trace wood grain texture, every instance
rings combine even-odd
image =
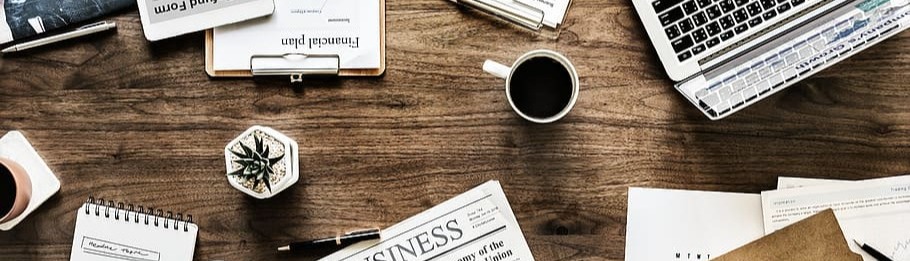
[[[280,80],[209,79],[204,73],[202,32],[151,44],[144,39],[136,10],[114,16],[119,31],[0,58],[0,130],[22,130],[60,178],[63,189],[13,231],[0,234],[0,260],[61,260],[69,258],[76,210],[89,195],[143,203],[196,215],[200,228],[196,260],[311,260],[315,257],[276,256],[273,247],[294,239],[318,237],[346,229],[373,226],[389,226],[490,179],[500,179],[537,260],[623,260],[627,187],[636,186],[746,192],[774,189],[778,175],[856,180],[910,173],[910,89],[904,81],[910,77],[910,33],[901,34],[720,122],[709,121],[672,88],[629,1],[575,0],[559,40],[546,40],[441,0],[387,0],[387,73],[381,78],[322,80],[311,82],[306,90],[293,90]],[[503,82],[480,71],[485,58],[505,62],[538,47],[564,52],[578,68],[582,87],[578,104],[568,117],[556,124],[534,126],[513,115],[504,97]],[[222,146],[253,124],[270,125],[300,142],[301,180],[296,186],[269,200],[253,200],[230,187],[224,176]]]

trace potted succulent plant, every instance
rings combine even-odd
[[[233,187],[249,195],[259,199],[269,198],[279,193],[297,182],[299,178],[298,153],[297,143],[283,134],[271,128],[259,126],[253,126],[225,146],[225,156],[228,181]]]

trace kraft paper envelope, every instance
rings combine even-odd
[[[779,230],[719,257],[715,260],[727,261],[748,260],[808,260],[845,261],[862,261],[861,256],[851,252],[833,211],[829,209]]]

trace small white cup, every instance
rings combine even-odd
[[[491,60],[486,60],[483,65],[484,71],[502,79],[506,80],[505,91],[512,109],[521,117],[531,122],[544,124],[554,122],[566,116],[574,106],[577,100],[579,91],[579,81],[577,71],[573,64],[565,56],[550,50],[540,49],[525,53],[516,60],[511,67],[501,64]],[[569,101],[562,111],[552,116],[545,118],[530,117],[517,108],[510,91],[511,87],[512,77],[516,69],[523,63],[535,57],[544,57],[552,59],[558,62],[565,67],[572,79],[572,93]]]

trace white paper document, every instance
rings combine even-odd
[[[628,203],[625,261],[708,260],[726,253],[757,239],[764,235],[761,216],[761,196],[757,194],[750,194],[638,188],[629,188]]]
[[[788,189],[805,187],[823,185],[849,183],[854,181],[840,180],[823,179],[811,178],[787,177],[778,177],[778,182],[777,189]]]
[[[845,236],[853,251],[862,255],[865,260],[876,260],[851,243],[854,239],[872,246],[895,260],[910,260],[910,187],[910,175],[861,181],[836,181],[812,179],[805,179],[795,182],[791,179],[782,185],[800,185],[795,183],[801,183],[804,187],[762,192],[763,219],[765,230],[767,234],[829,208],[834,210]]]
[[[343,261],[411,261],[434,260],[471,261],[530,261],[534,259],[503,191],[498,181],[490,181],[482,185],[393,226],[381,232],[381,240],[377,241],[359,243],[326,257],[320,260]]]
[[[218,70],[249,70],[252,55],[280,55],[293,53],[339,55],[341,69],[375,69],[381,67],[381,52],[380,11],[382,7],[379,0],[275,0],[275,10],[272,16],[215,28],[213,36],[213,69]]]

